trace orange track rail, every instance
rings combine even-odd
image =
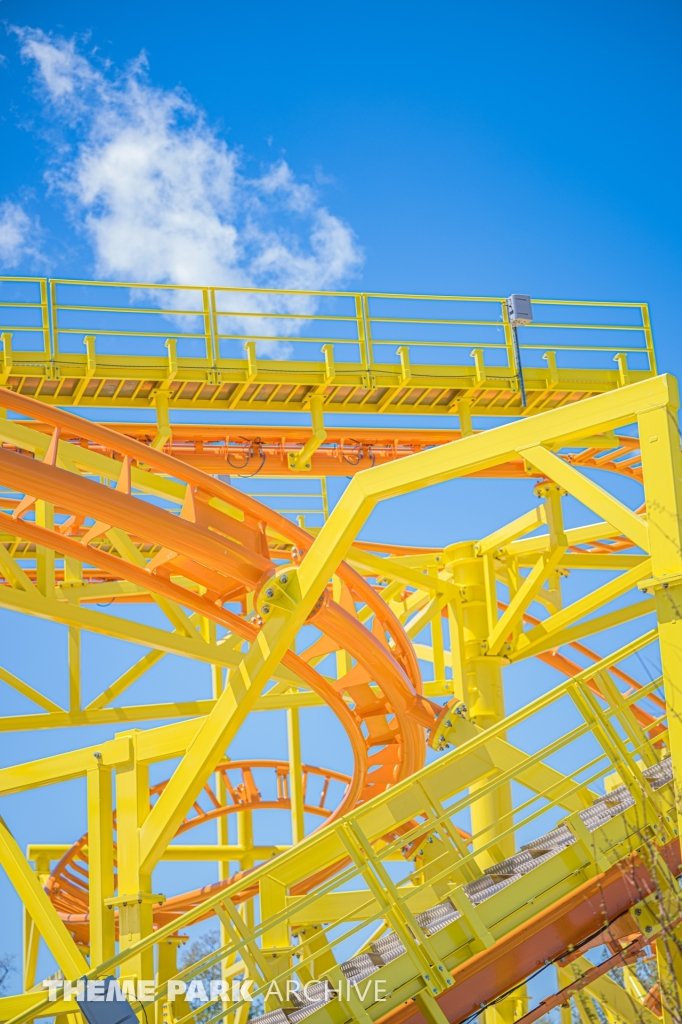
[[[172,425],[172,435],[162,451],[207,474],[229,476],[288,476],[304,480],[307,474],[290,472],[287,455],[299,452],[310,436],[310,429],[303,427],[271,427],[195,425]],[[460,439],[460,430],[408,429],[361,428],[327,428],[327,439],[313,455],[310,475],[350,477],[363,470]],[[613,449],[585,448],[563,457],[576,464],[607,470],[641,480],[641,469],[638,438],[622,435]],[[111,423],[107,429],[150,446],[157,429],[154,424]],[[522,459],[517,459],[473,475],[481,477],[541,477],[539,473],[529,470]],[[71,437],[65,429],[62,439],[86,444],[93,449],[108,454],[119,451],[93,439],[86,440],[75,430]],[[52,417],[46,413],[34,428],[51,434],[53,427]]]

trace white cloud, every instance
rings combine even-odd
[[[39,30],[13,29],[22,42],[22,54],[25,58],[33,60],[38,64],[42,78],[50,96],[55,99],[62,100],[75,94],[78,88],[92,79],[92,69],[88,61],[76,52],[75,40],[59,39],[55,45],[48,36]]]
[[[16,267],[28,258],[35,258],[37,254],[35,243],[35,237],[38,227],[25,211],[22,206],[7,199],[0,203],[0,264],[5,268],[12,268]]]
[[[189,97],[179,90],[162,90],[149,83],[144,55],[122,71],[100,68],[81,54],[74,41],[49,36],[39,30],[17,29],[23,58],[33,64],[45,101],[65,132],[70,145],[56,147],[57,157],[48,177],[52,187],[67,195],[73,215],[92,244],[97,275],[140,282],[317,289],[338,287],[361,264],[361,254],[351,229],[323,205],[314,188],[297,180],[287,163],[280,161],[255,178],[246,173],[240,153],[228,147]],[[311,313],[314,304],[304,300],[288,300],[286,309]],[[252,308],[258,311],[258,300],[252,300]]]

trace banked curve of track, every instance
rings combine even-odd
[[[266,530],[286,539],[300,560],[313,541],[310,535],[281,515],[229,485],[164,454],[88,421],[0,388],[0,405],[22,415],[50,422],[54,433],[43,461],[0,447],[0,480],[27,496],[8,518],[7,530],[23,539],[89,563],[208,618],[250,643],[255,639],[261,627],[223,606],[255,593],[282,566],[271,559]],[[346,563],[336,569],[347,594],[343,608],[325,592],[314,617],[314,625],[329,638],[334,649],[345,649],[357,664],[333,687],[302,657],[289,650],[282,662],[327,703],[342,722],[350,741],[354,758],[354,774],[346,796],[336,811],[337,815],[414,772],[425,762],[424,726],[432,720],[429,704],[420,697],[421,681],[417,659],[401,623],[370,585]],[[61,430],[107,445],[123,460],[111,473],[119,481],[116,489],[80,475],[76,470],[78,445],[58,445]],[[178,516],[132,493],[131,468],[142,466],[151,491],[156,473],[186,483],[185,501]],[[136,564],[91,543],[112,529],[161,550],[147,564]],[[38,498],[68,510],[68,519],[52,530],[22,518]],[[349,610],[359,601],[369,609],[373,624],[369,629]],[[203,595],[178,584],[171,576],[188,578]],[[227,506],[243,517],[241,521],[221,509]],[[73,470],[60,467],[72,455]],[[83,525],[94,517],[96,526]]]

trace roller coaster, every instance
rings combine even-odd
[[[275,291],[15,278],[0,278],[0,603],[6,625],[16,615],[56,623],[63,638],[65,694],[48,678],[35,685],[0,665],[5,702],[0,728],[38,739],[41,730],[109,726],[108,740],[0,769],[0,796],[83,781],[82,831],[67,845],[34,842],[22,851],[12,832],[14,811],[0,821],[0,862],[24,909],[23,991],[0,999],[0,1019],[15,1024],[50,1016],[71,1024],[79,1012],[65,988],[78,979],[155,980],[135,1010],[146,1023],[287,1024],[463,1024],[481,1016],[487,1024],[530,1023],[556,1009],[563,1024],[682,1022],[682,859],[677,828],[682,774],[682,463],[675,378],[658,372],[647,305],[533,299],[535,318],[516,324],[505,298]],[[438,547],[411,522],[401,544],[371,537],[370,513],[381,503],[455,480],[464,502],[469,478],[525,481],[527,510],[507,523],[502,489],[498,526],[484,537],[460,540],[454,506],[451,544]],[[230,757],[230,750],[250,715],[286,713],[287,758]],[[302,763],[310,707],[342,726],[348,770]],[[94,697],[80,658],[84,633],[144,649],[117,679],[102,664]],[[161,894],[152,879],[162,860],[204,865],[203,885]],[[204,688],[188,673],[181,698],[164,700],[163,673],[170,657],[206,667]],[[235,998],[189,1003],[174,984],[204,977],[217,973]],[[197,924],[212,921],[219,930],[218,946],[190,964],[177,957]],[[287,842],[260,841],[275,819],[288,821]],[[410,427],[416,415],[452,420],[452,428]],[[137,684],[154,674],[155,703],[134,696]],[[52,962],[55,999],[48,998],[38,964]],[[215,842],[192,843],[186,835],[194,828],[214,828]],[[539,973],[555,992],[538,1003],[531,983]],[[519,680],[528,677],[536,695],[519,701]],[[641,963],[655,966],[656,983],[644,984]],[[290,425],[289,413],[304,413],[311,426]]]

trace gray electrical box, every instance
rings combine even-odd
[[[533,315],[530,295],[518,294],[512,294],[507,300],[507,304],[510,322],[514,326],[529,324],[533,321]]]
[[[88,985],[86,980],[82,999],[77,997],[76,1002],[88,1024],[139,1024],[137,1016],[130,1004],[120,990],[116,978],[110,977]]]

